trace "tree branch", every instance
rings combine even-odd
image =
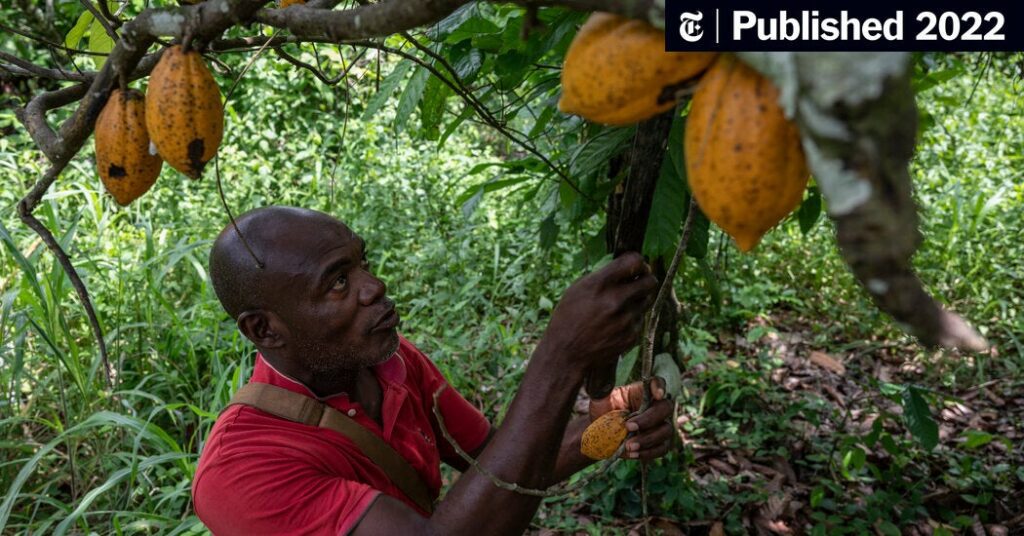
[[[24,74],[41,78],[63,81],[73,81],[78,82],[91,81],[91,77],[83,73],[73,73],[59,69],[54,69],[43,67],[0,50],[0,58],[9,62],[22,70],[17,74]],[[3,66],[7,71],[16,72],[8,66]]]

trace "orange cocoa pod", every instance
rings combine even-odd
[[[581,116],[589,121],[611,125],[624,125],[638,122],[669,110],[676,105],[676,92],[703,73],[715,58],[716,52],[665,52],[665,33],[644,22],[607,13],[594,13],[579,30],[567,51],[562,72],[562,95],[558,104],[560,111]]]
[[[684,152],[690,189],[704,214],[733,238],[741,251],[749,251],[757,245],[765,233],[799,206],[810,175],[802,148],[798,127],[786,117],[778,102],[779,91],[772,83],[733,55],[722,55],[702,78],[694,95],[684,134]]]
[[[194,179],[199,179],[207,162],[214,157],[223,137],[224,119],[220,92],[216,82],[199,53],[193,50],[183,51],[179,44],[167,49],[151,73],[146,101],[146,117],[149,134],[161,157],[177,170]]]
[[[94,137],[97,170],[106,189],[120,205],[125,206],[145,193],[152,187],[160,173],[163,162],[159,156],[150,152],[150,140],[146,129],[145,98],[141,92],[130,89],[125,92],[115,88],[97,118]]]
[[[596,460],[606,459],[613,456],[627,435],[626,422],[628,412],[624,410],[613,410],[598,417],[584,430],[581,440],[581,453],[590,458]]]
[[[279,6],[280,10],[286,8],[292,5],[301,5],[306,3],[306,0],[280,0]]]

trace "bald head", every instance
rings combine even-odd
[[[276,309],[278,297],[274,291],[279,290],[281,274],[294,271],[294,266],[303,262],[316,247],[320,236],[336,236],[340,233],[352,234],[343,223],[324,213],[302,208],[273,206],[251,210],[235,220],[244,240],[231,224],[227,225],[218,236],[211,250],[209,262],[211,279],[217,296],[225,310],[235,319],[244,311],[256,309]],[[256,260],[263,263],[262,268]]]

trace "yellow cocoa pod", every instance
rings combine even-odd
[[[215,154],[222,140],[224,120],[220,91],[212,75],[198,52],[191,50],[184,52],[179,44],[167,49],[150,75],[149,87],[146,99],[146,118],[149,134],[161,157],[177,170],[195,179],[200,177],[206,164]]]
[[[584,430],[581,440],[581,453],[590,458],[596,460],[606,459],[612,457],[627,435],[626,422],[628,412],[624,410],[615,410],[604,414],[597,418]]]
[[[130,89],[125,91],[114,89],[97,119],[95,126],[95,151],[98,172],[105,187],[121,206],[127,205],[150,189],[159,175],[163,163],[160,157],[150,152],[150,140],[147,133],[145,117],[145,97],[140,91]]]
[[[644,120],[671,109],[676,104],[676,92],[684,85],[701,74],[712,62],[716,54],[708,52],[665,52],[665,33],[644,22],[607,13],[594,13],[582,26],[567,51],[562,72],[562,95],[558,104],[560,111],[581,116],[589,121],[612,125],[625,125]]]
[[[283,9],[295,4],[301,5],[306,3],[306,0],[280,0],[279,8]]]
[[[797,126],[786,118],[778,102],[778,91],[771,82],[732,55],[722,55],[701,80],[693,98],[684,136],[684,148],[688,181],[692,192],[704,214],[732,237],[743,252],[749,251],[758,244],[763,235],[791,212],[800,204],[809,176]]]

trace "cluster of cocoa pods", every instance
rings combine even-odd
[[[645,22],[597,12],[586,21],[571,44],[563,64],[561,110],[594,122],[611,125],[625,125],[639,122],[675,108],[678,94],[694,94],[683,139],[688,184],[703,213],[731,236],[743,252],[756,246],[765,233],[800,205],[809,176],[797,126],[787,118],[778,103],[778,91],[770,81],[732,55],[703,52],[665,52],[664,33]]]
[[[218,85],[198,52],[175,45],[166,49],[150,75],[147,94],[134,89],[114,89],[97,119],[95,130],[95,149],[98,171],[104,185],[120,205],[127,205],[148,191],[159,176],[164,161],[180,172],[194,179],[200,178],[207,162],[214,157],[222,140],[224,125],[223,106]]]

